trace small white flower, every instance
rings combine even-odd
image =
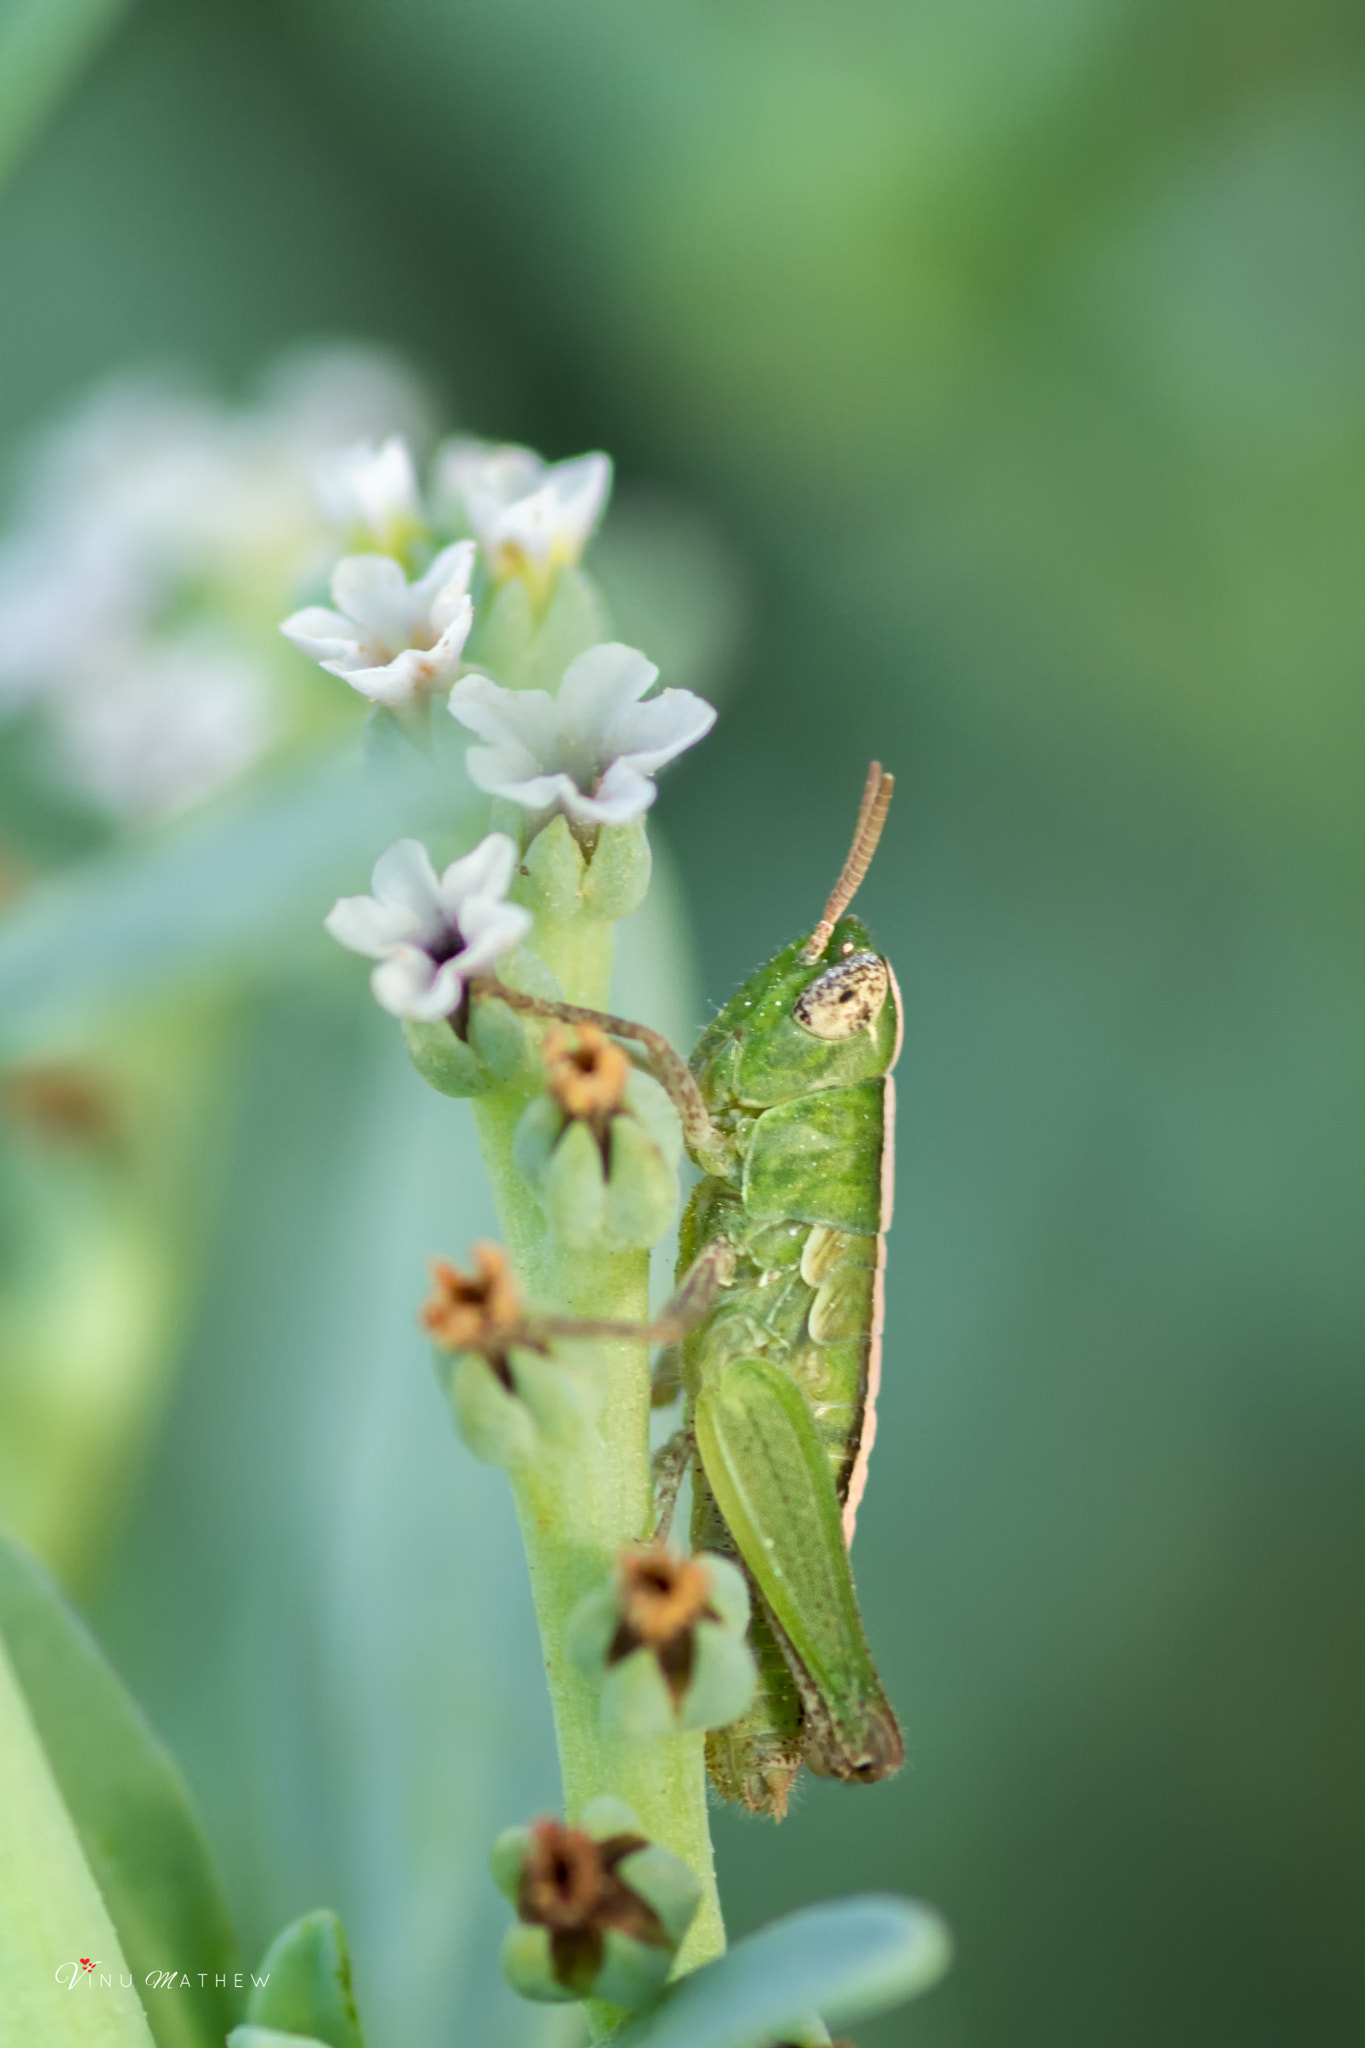
[[[57,754],[75,786],[89,792],[108,812],[129,822],[154,822],[176,816],[215,795],[260,759],[278,737],[278,705],[259,663],[215,625],[205,621],[152,644],[114,644],[102,649],[100,661],[47,700]]]
[[[280,631],[325,668],[377,703],[396,708],[411,703],[421,691],[449,676],[458,665],[474,616],[468,589],[474,558],[474,543],[466,541],[444,548],[421,578],[410,583],[398,562],[386,555],[366,554],[343,557],[332,574],[331,591],[337,610],[314,606],[298,611],[283,623]]]
[[[541,592],[560,567],[577,564],[600,518],[612,486],[612,465],[606,454],[594,453],[550,465],[529,449],[458,439],[447,443],[437,456],[434,495],[447,512],[464,513],[499,580],[522,574]]]
[[[414,839],[402,839],[381,856],[372,873],[372,895],[339,899],[325,920],[325,929],[345,947],[379,961],[370,978],[379,1005],[397,1017],[435,1023],[458,1009],[468,980],[486,972],[495,960],[519,945],[533,923],[528,911],[504,900],[518,858],[513,841],[505,834],[491,833],[467,856],[450,864],[438,878],[426,848]]]
[[[403,439],[395,434],[379,445],[362,441],[330,459],[317,474],[318,496],[327,515],[352,546],[365,543],[385,553],[398,554],[426,527],[413,460]]]
[[[642,653],[615,642],[590,648],[566,669],[557,698],[539,690],[509,691],[476,673],[461,679],[452,689],[449,708],[454,717],[486,744],[468,749],[467,769],[477,787],[539,813],[558,808],[581,824],[623,824],[642,816],[658,794],[652,777],[662,765],[702,738],[715,722],[715,709],[689,691],[668,689],[643,702],[659,671]]]

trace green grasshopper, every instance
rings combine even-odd
[[[876,849],[894,783],[873,764],[848,860],[814,932],[783,949],[740,988],[701,1035],[689,1067],[730,1157],[711,1160],[688,1205],[680,1238],[680,1271],[688,1271],[712,1243],[734,1252],[734,1274],[682,1348],[688,1434],[697,1447],[691,1534],[696,1544],[738,1554],[757,1594],[752,1635],[763,1683],[746,1717],[707,1738],[710,1775],[723,1796],[780,1816],[799,1763],[836,1778],[873,1782],[903,1762],[901,1734],[868,1652],[847,1559],[875,1432],[882,1321],[883,1235],[892,1214],[893,1069],[902,1037],[899,993],[888,962],[872,948],[865,926],[846,912]]]
[[[682,1220],[678,1273],[702,1303],[681,1346],[685,1428],[666,1458],[660,1524],[666,1530],[682,1474],[694,1457],[692,1541],[740,1559],[755,1592],[752,1640],[762,1679],[754,1704],[741,1720],[707,1738],[710,1775],[722,1795],[780,1817],[802,1761],[820,1774],[869,1783],[903,1763],[902,1737],[867,1648],[847,1556],[875,1430],[882,1319],[884,1238],[892,1201],[893,1069],[902,1037],[899,993],[888,961],[873,949],[865,925],[846,913],[876,849],[892,793],[893,778],[872,764],[849,857],[815,930],[784,948],[737,991],[702,1034],[687,1067],[660,1036],[637,1024],[568,1006],[512,1001],[641,1042],[679,1110],[690,1153],[703,1173]]]

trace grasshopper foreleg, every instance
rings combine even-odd
[[[713,1121],[700,1090],[688,1066],[663,1035],[646,1026],[593,1009],[544,999],[509,987],[489,977],[472,984],[476,994],[495,999],[524,1014],[571,1024],[590,1024],[611,1035],[640,1045],[654,1074],[670,1098],[678,1114],[689,1153],[704,1172],[728,1175],[734,1166],[731,1149]]]

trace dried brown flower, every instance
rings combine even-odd
[[[668,1937],[655,1910],[617,1875],[617,1866],[629,1855],[648,1846],[644,1838],[630,1832],[599,1839],[549,1818],[533,1824],[531,1848],[521,1874],[516,1908],[521,1921],[548,1929],[555,1978],[567,1988],[586,1996],[602,1966],[605,1935],[612,1928],[648,1946],[669,1947]]]
[[[583,1024],[571,1029],[559,1025],[546,1032],[543,1053],[549,1091],[568,1117],[588,1122],[600,1140],[604,1138],[611,1118],[622,1109],[632,1070],[628,1058],[609,1036],[595,1025]]]
[[[421,1310],[420,1322],[440,1347],[453,1353],[477,1352],[485,1357],[510,1391],[511,1376],[507,1361],[509,1349],[517,1343],[543,1349],[527,1331],[520,1297],[506,1256],[499,1246],[485,1242],[474,1245],[475,1273],[467,1276],[446,1259],[432,1261],[432,1290]]]
[[[617,1567],[622,1618],[608,1651],[607,1664],[617,1663],[644,1645],[653,1651],[676,1704],[680,1702],[690,1682],[695,1656],[694,1626],[700,1621],[720,1619],[711,1603],[710,1581],[705,1565],[696,1559],[678,1557],[661,1545],[621,1553]]]

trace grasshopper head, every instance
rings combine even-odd
[[[871,862],[891,798],[893,778],[872,763],[849,855],[817,925],[808,935],[785,948],[738,990],[700,1037],[691,1065],[712,1105],[759,1108],[822,1089],[851,1085],[889,1074],[899,1051],[901,1030],[900,1000],[888,961],[873,947],[866,926],[847,909]]]
[[[794,941],[749,979],[726,1004],[699,1043],[692,1067],[719,1106],[727,1100],[757,1108],[813,1091],[870,1080],[889,1073],[900,1047],[900,1006],[894,975],[859,919],[848,915],[839,920],[817,960],[805,958],[805,940]]]

